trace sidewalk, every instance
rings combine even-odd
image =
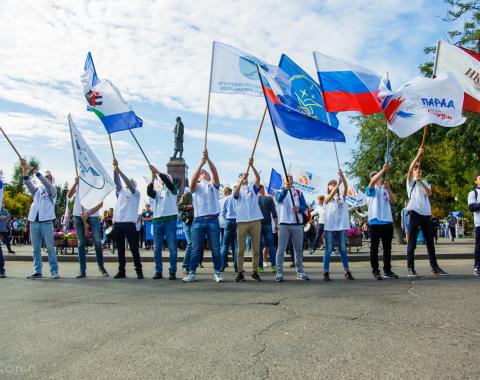
[[[459,239],[452,243],[447,239],[443,238],[439,238],[436,248],[437,256],[439,260],[455,259],[462,259],[473,260],[474,242],[474,238],[469,238]],[[6,247],[2,245],[5,261],[32,261],[32,250],[31,246],[11,246],[17,254],[13,255],[6,254]],[[358,262],[369,261],[369,241],[364,241],[363,245],[358,252],[353,247],[348,259],[352,262]],[[392,260],[406,260],[406,245],[401,245],[394,241],[392,248]],[[304,250],[304,262],[323,262],[323,250],[318,250],[311,256],[308,250]],[[416,260],[427,260],[428,257],[425,245],[418,245],[415,256]],[[153,262],[153,250],[140,249],[140,253],[144,262]],[[75,254],[63,255],[58,255],[58,261],[63,262],[77,262],[76,249]],[[104,250],[105,262],[116,262],[117,258],[116,251],[114,255],[111,250]],[[92,247],[90,247],[87,257],[87,262],[95,262],[95,255]],[[211,255],[210,251],[206,251],[204,257],[204,262],[211,262]],[[178,259],[179,263],[183,260],[184,250],[178,250]],[[163,250],[163,260],[168,263],[168,250]],[[337,251],[337,254],[330,259],[335,262],[341,261]],[[43,260],[47,262],[46,251],[42,249]],[[252,261],[251,254],[246,254],[245,261]],[[132,257],[127,249],[127,260],[132,262]],[[287,254],[286,261],[291,260]],[[380,256],[382,253],[381,244],[380,246]]]

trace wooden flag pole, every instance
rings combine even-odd
[[[137,139],[133,133],[131,129],[129,129],[130,132],[132,136],[137,144],[143,155],[148,164],[149,166],[150,164],[150,162],[147,157],[145,153],[142,148]]]
[[[213,42],[212,45],[211,65],[210,72],[209,88],[207,104],[207,109],[206,120],[205,129],[204,146],[204,150],[208,149],[207,148],[208,125],[209,119],[210,97],[211,99],[211,88],[212,72],[213,64],[214,50],[215,42]]]
[[[263,126],[267,111],[268,107],[265,107],[265,109],[262,117],[261,122],[259,126],[254,144],[250,158],[251,159],[253,159],[259,139],[260,134]],[[248,174],[250,167],[250,165],[248,165],[246,171],[247,175]]]
[[[20,160],[22,160],[22,156],[21,156],[16,148],[8,137],[4,131],[2,127],[0,127],[0,130],[4,136],[7,141],[13,149],[17,155]]]
[[[111,135],[112,134],[108,133],[109,141],[112,154],[113,160],[116,160],[115,154],[112,141]]]

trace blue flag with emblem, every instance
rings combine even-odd
[[[272,168],[271,173],[270,180],[268,188],[268,194],[272,194],[274,191],[279,190],[282,186],[282,179],[281,174],[276,171],[276,170]]]
[[[299,105],[305,113],[311,117],[316,118],[336,128],[339,126],[339,122],[336,116],[336,113],[331,112],[327,114],[324,104],[320,87],[308,74],[286,55],[282,54],[280,61],[279,66],[287,75],[289,79],[291,96],[296,99]]]

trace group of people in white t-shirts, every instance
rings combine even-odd
[[[259,269],[263,246],[274,250],[272,228],[278,232],[278,245],[275,253],[269,252],[275,270],[275,281],[284,282],[284,258],[288,243],[292,241],[297,279],[309,281],[303,265],[303,226],[306,215],[307,205],[301,191],[293,186],[293,178],[289,175],[283,179],[282,187],[273,194],[275,205],[266,193],[252,159],[247,163],[254,175],[254,183],[248,182],[248,171],[240,174],[232,193],[227,192],[220,203],[220,181],[216,167],[205,150],[190,182],[190,200],[177,204],[178,188],[169,175],[161,172],[153,165],[149,165],[152,175],[146,194],[153,199],[153,235],[155,243],[155,272],[153,279],[163,278],[162,247],[165,239],[169,250],[169,280],[176,280],[177,259],[176,223],[180,207],[188,228],[188,253],[184,259],[185,283],[197,281],[196,271],[203,253],[205,239],[207,237],[213,260],[213,277],[216,282],[223,282],[222,273],[228,264],[228,249],[233,248],[236,282],[245,281],[244,255],[246,237],[250,235],[253,256],[251,278],[260,282]],[[371,172],[366,192],[368,207],[368,221],[371,241],[370,256],[373,279],[398,279],[391,266],[391,253],[393,234],[393,222],[391,206],[397,200],[386,177],[390,165],[384,164],[380,171]],[[318,197],[318,204],[312,215],[318,217],[318,240],[324,233],[325,247],[323,262],[323,276],[325,281],[330,281],[330,257],[337,243],[346,280],[353,280],[347,253],[347,231],[350,227],[348,206],[346,200],[348,185],[343,171],[339,170],[339,178],[328,181],[326,197]],[[426,244],[432,275],[448,275],[437,263],[429,198],[432,194],[432,188],[422,175],[421,163],[424,153],[421,147],[409,168],[406,179],[408,226],[407,266],[408,276],[417,276],[414,260],[418,231],[422,231]],[[31,182],[26,161],[21,160],[24,182],[33,198],[28,218],[31,224],[31,235],[33,247],[34,271],[28,278],[34,279],[42,277],[41,245],[45,243],[52,279],[59,279],[58,266],[53,241],[53,221],[55,217],[56,192],[52,175],[49,170],[44,175],[32,170],[41,184],[37,187]],[[117,198],[113,222],[118,255],[118,271],[113,278],[126,278],[125,240],[127,241],[133,257],[134,266],[138,279],[144,279],[139,249],[139,236],[136,230],[140,193],[134,180],[125,176],[114,158],[113,164]],[[110,276],[104,266],[98,213],[102,203],[89,210],[84,209],[75,197],[73,219],[77,231],[80,272],[77,278],[86,278],[85,232],[88,225],[93,233],[97,264],[102,277]],[[468,196],[469,209],[474,213],[475,233],[475,275],[480,275],[480,174],[476,178],[476,187]],[[380,241],[383,247],[383,277],[380,272],[378,252]],[[78,189],[78,179],[67,194],[71,199]],[[223,242],[220,237],[220,213],[224,220]],[[6,277],[2,256],[0,275]],[[153,189],[156,178],[161,184],[160,189]]]

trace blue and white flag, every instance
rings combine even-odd
[[[257,62],[261,66],[267,65],[266,63],[250,54],[228,45],[214,41],[213,44],[210,91],[216,93],[239,94],[261,97],[263,94],[256,67]]]
[[[272,194],[277,190],[279,190],[282,186],[282,178],[281,174],[276,171],[276,170],[272,168],[271,171],[270,180],[268,188],[268,194]]]
[[[87,56],[82,77],[82,81],[84,88],[84,93],[88,104],[87,109],[95,114],[99,117],[108,133],[112,133],[124,130],[142,127],[143,121],[134,112],[129,104],[125,102],[117,87],[107,79],[100,80],[96,72],[90,51]]]
[[[75,160],[78,171],[79,181],[76,196],[78,196],[81,205],[87,210],[93,208],[103,201],[107,195],[115,189],[115,184],[105,169],[101,164],[89,147],[74,124],[70,113],[68,117]]]

